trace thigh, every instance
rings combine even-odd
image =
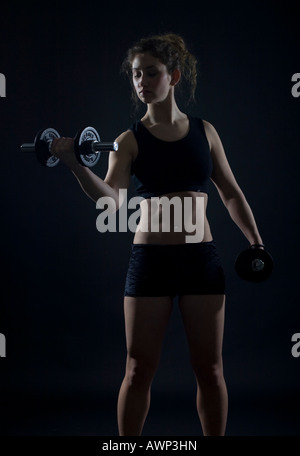
[[[178,256],[176,268],[177,278],[177,291],[180,296],[190,295],[197,296],[216,295],[225,294],[225,277],[220,258],[218,254],[215,241],[195,244],[187,244],[183,245]]]
[[[133,244],[132,248],[126,277],[124,295],[127,297],[153,297],[157,298],[175,296],[174,283],[174,276],[172,268],[174,263],[169,254],[170,246],[158,244]],[[142,299],[140,302],[143,303]]]
[[[179,301],[179,305],[184,324],[189,346],[192,362],[197,364],[218,363],[222,356],[222,348],[224,328],[225,304],[225,295],[185,295],[180,297]]]
[[[126,296],[124,299],[124,307],[125,325],[127,352],[129,357],[137,359],[143,359],[150,362],[157,362],[159,358],[165,330],[168,323],[172,308],[172,298],[168,297],[132,297]]]

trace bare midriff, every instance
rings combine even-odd
[[[185,191],[181,192],[171,193],[157,197],[142,200],[140,204],[141,213],[139,223],[137,227],[133,242],[135,244],[182,244],[196,242],[208,242],[213,239],[208,221],[206,216],[206,212],[208,197],[206,193],[191,191]]]

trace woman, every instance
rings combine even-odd
[[[116,140],[119,145],[118,151],[110,153],[108,172],[103,181],[88,168],[82,167],[75,158],[72,138],[60,138],[53,141],[52,152],[69,166],[87,195],[96,201],[103,196],[111,196],[119,209],[123,201],[119,201],[119,190],[128,188],[132,173],[138,194],[142,195],[140,221],[134,237],[124,293],[124,307],[127,349],[126,373],[120,389],[118,401],[118,416],[119,436],[140,435],[149,409],[151,384],[158,364],[165,330],[171,313],[173,297],[177,295],[188,341],[191,361],[197,384],[197,409],[204,435],[225,435],[228,405],[227,390],[223,374],[222,353],[225,301],[225,283],[223,271],[205,212],[208,198],[208,184],[210,180],[214,183],[229,214],[251,244],[263,244],[253,214],[230,168],[220,139],[214,127],[207,121],[191,117],[180,110],[175,99],[175,89],[184,77],[190,84],[193,98],[196,85],[196,60],[188,51],[182,38],[171,33],[139,40],[128,52],[123,66],[130,76],[135,97],[146,105],[146,112],[142,119],[120,135]],[[168,230],[163,223],[163,210],[168,206],[158,203],[162,197],[169,202],[175,197],[182,205],[181,221],[172,209],[168,214]],[[190,240],[194,223],[200,215],[202,219],[203,232],[200,239]],[[155,229],[151,229],[151,221],[155,218],[159,221]],[[193,222],[186,223],[188,217]]]

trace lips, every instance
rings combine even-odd
[[[143,90],[139,92],[141,96],[142,95],[146,95],[150,93],[150,91],[144,90]]]

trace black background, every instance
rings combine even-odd
[[[34,156],[20,152],[20,144],[31,141],[40,128],[54,127],[64,136],[73,136],[80,127],[91,125],[98,129],[102,140],[113,140],[133,122],[129,83],[119,72],[127,49],[135,40],[153,33],[170,32],[181,34],[198,60],[199,77],[195,104],[187,107],[179,97],[179,105],[185,111],[210,121],[219,133],[232,168],[254,212],[260,232],[275,261],[274,273],[268,281],[256,285],[243,282],[236,276],[233,265],[237,253],[249,244],[231,220],[212,184],[208,212],[209,219],[224,265],[228,285],[224,353],[225,374],[229,393],[228,435],[298,435],[300,422],[299,379],[300,359],[292,356],[292,334],[300,332],[299,305],[299,193],[300,99],[292,96],[292,75],[300,71],[299,52],[299,16],[294,2],[214,2],[190,1],[112,2],[5,3],[1,5],[0,70],[6,77],[6,98],[0,98],[1,146],[1,310],[0,332],[6,335],[7,357],[0,359],[2,416],[6,416],[2,435],[116,435],[116,401],[125,366],[125,343],[123,313],[123,287],[133,233],[99,233],[96,228],[97,209],[82,191],[71,173],[61,163],[56,169],[46,169],[39,164]],[[189,362],[186,341],[176,303],[166,336],[160,367],[153,384],[151,408],[143,435],[197,435],[201,433],[195,406],[195,381]],[[104,178],[108,159],[103,155],[93,170]],[[130,187],[129,197],[135,194]]]

